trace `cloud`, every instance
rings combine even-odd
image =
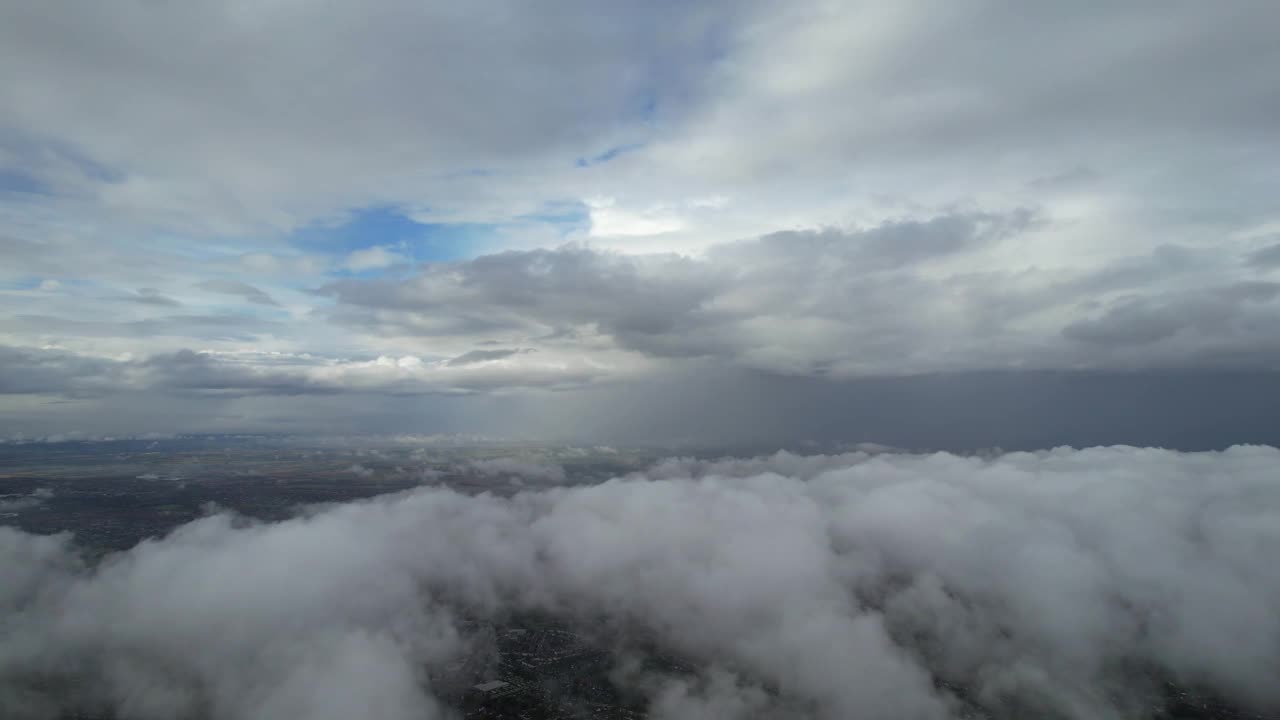
[[[462,354],[447,361],[449,366],[459,366],[504,359],[521,353],[532,352],[532,349],[495,349],[489,350],[477,349]]]
[[[263,305],[273,306],[277,305],[276,301],[267,293],[251,285],[240,281],[221,279],[211,279],[198,284],[199,289],[211,292],[238,296],[250,302]]]
[[[376,471],[359,464],[352,464],[346,471],[361,479],[368,479],[374,476]]]
[[[136,341],[154,341],[159,338],[196,338],[208,341],[230,340],[240,344],[254,341],[259,335],[285,327],[280,322],[242,315],[220,313],[216,314],[195,314],[165,315],[136,320],[115,320],[91,321],[39,314],[20,314],[0,319],[0,327],[21,333],[31,339],[60,342],[65,340],[79,341],[96,338],[126,338]],[[138,342],[129,345],[137,349]]]
[[[89,356],[58,350],[32,350],[0,347],[0,367],[5,370],[0,394],[61,393],[71,395],[98,395],[155,390],[171,392],[229,396],[364,393],[399,395],[463,393],[533,387],[562,388],[591,383],[615,369],[572,358],[558,357],[512,363],[511,358],[528,355],[518,351],[472,351],[478,353],[499,353],[457,362],[457,358],[428,362],[416,356],[383,356],[370,360],[337,359],[295,354],[246,352],[240,353],[197,352],[189,349],[132,359],[117,359]]]
[[[338,281],[322,289],[341,303],[332,316],[341,323],[364,324],[391,333],[466,334],[521,332],[527,336],[539,336],[593,323],[610,333],[659,331],[671,323],[682,322],[686,313],[712,292],[698,262],[677,256],[650,256],[635,258],[569,245],[555,250],[514,251],[483,256],[467,262],[428,265],[421,274],[409,280]],[[432,312],[448,307],[448,314]]]
[[[74,393],[82,391],[104,391],[112,385],[110,377],[113,363],[108,360],[81,356],[77,354],[54,350],[34,350],[5,347],[0,347],[0,366],[4,370],[0,375],[0,391],[7,394],[28,393]]]
[[[808,3],[768,16],[771,32],[738,45],[734,63],[719,69],[716,102],[701,107],[678,150],[705,172],[731,181],[749,173],[794,176],[812,172],[811,163],[829,168],[859,160],[858,173],[887,162],[930,163],[929,153],[947,152],[953,162],[973,151],[975,161],[993,152],[1017,162],[1017,151],[1062,157],[1061,173],[1082,165],[1080,155],[1071,163],[1061,145],[1037,147],[1037,143],[1063,143],[1103,162],[1119,137],[1140,145],[1206,130],[1226,144],[1226,132],[1263,132],[1268,110],[1261,74],[1249,70],[1249,56],[1262,48],[1262,36],[1243,24],[1275,19],[1275,8],[1253,3],[1232,18],[1215,18],[1194,3],[1179,3],[1155,26],[1146,10],[1134,8],[1047,7],[1027,15],[965,2],[943,15],[923,5],[887,9],[865,2],[838,6]],[[994,51],[984,43],[992,36],[1020,38],[1020,44]],[[1082,60],[1076,50],[1087,45],[1094,52]],[[1215,103],[1209,111],[1194,110],[1202,102]]]
[[[1057,445],[1136,444],[1195,450],[1221,448],[1239,442],[1280,443],[1269,399],[1280,392],[1280,374],[1267,370],[980,371],[847,379],[757,371],[699,362],[683,368],[601,364],[567,352],[541,352],[461,366],[415,356],[383,356],[372,360],[264,353],[166,353],[123,360],[59,351],[0,347],[0,436],[118,436],[178,432],[283,432],[304,434],[457,433],[565,443],[752,448],[838,447],[870,441],[898,447],[962,451],[995,446],[1024,449]]]
[[[569,165],[582,145],[612,138],[616,124],[637,120],[659,77],[664,91],[676,93],[702,73],[703,31],[739,13],[726,5],[718,12],[675,4],[642,8],[615,7],[604,15],[582,11],[592,6],[573,0],[558,3],[553,17],[509,1],[484,12],[458,12],[446,5],[388,1],[371,14],[333,14],[286,6],[244,14],[223,9],[149,11],[130,5],[83,15],[52,10],[4,13],[2,40],[22,61],[0,72],[0,83],[11,106],[24,108],[5,123],[28,146],[26,167],[62,192],[87,192],[107,206],[194,229],[230,232],[299,226],[362,205],[420,200],[436,176],[525,161],[558,149]],[[303,89],[317,52],[332,58],[328,92],[318,96]],[[89,122],[87,108],[106,102],[122,110],[109,122]],[[57,150],[65,144],[89,160],[76,165]],[[481,52],[460,38],[486,37],[492,49]],[[196,47],[181,40],[197,28],[209,41]],[[46,49],[54,44],[75,50],[51,58]],[[85,173],[91,165],[111,172]]]
[[[513,476],[517,478],[538,481],[556,483],[562,483],[566,478],[565,469],[560,465],[524,460],[517,457],[501,457],[474,461],[467,464],[468,469],[486,476]]]
[[[0,513],[11,513],[29,509],[40,505],[54,496],[53,492],[47,488],[39,488],[26,495],[0,495]]]
[[[657,207],[635,212],[617,208],[613,199],[596,199],[589,203],[590,211],[591,233],[596,236],[615,237],[642,237],[660,235],[674,232],[684,229],[684,222],[667,208]]]
[[[385,268],[396,264],[405,262],[406,258],[402,255],[382,246],[376,246],[352,252],[346,259],[345,265],[349,270],[360,272],[368,270]]]
[[[328,316],[338,323],[393,338],[469,338],[473,343],[494,335],[537,348],[574,347],[585,353],[606,347],[664,361],[699,358],[786,374],[851,377],[996,369],[1063,369],[1275,367],[1277,306],[1273,283],[1241,276],[1238,265],[1202,250],[1169,245],[1085,270],[990,266],[990,261],[1050,228],[1031,210],[1006,213],[957,213],[846,230],[789,231],[713,246],[702,255],[624,254],[574,244],[551,250],[510,251],[458,262],[429,264],[410,279],[342,279],[320,290],[338,301]]]
[[[319,257],[307,255],[279,255],[263,252],[255,252],[242,254],[237,260],[237,269],[254,273],[270,275],[277,274],[300,276],[309,276],[316,275],[324,271],[328,266],[326,259]]]
[[[199,424],[215,408],[194,399],[247,398],[282,392],[317,411],[325,394],[366,394],[365,405],[426,391],[504,396],[531,388],[574,390],[645,376],[671,385],[698,371],[761,383],[748,396],[769,396],[789,378],[838,379],[1024,370],[1236,372],[1276,368],[1278,298],[1231,294],[1270,277],[1277,264],[1273,167],[1280,165],[1274,87],[1276,4],[1247,1],[1226,14],[1204,3],[1177,0],[1159,13],[1106,3],[1025,10],[961,0],[941,11],[926,4],[721,2],[591,4],[562,0],[535,11],[516,1],[462,11],[448,4],[387,0],[371,10],[318,11],[301,3],[252,10],[112,4],[84,12],[52,4],[0,8],[0,100],[0,175],[33,192],[1,193],[0,343],[29,352],[50,345],[91,358],[132,358],[123,389],[154,393],[152,414],[135,404],[130,423],[167,412]],[[5,383],[4,423],[50,417],[59,410],[24,387],[53,388],[49,367]],[[186,348],[240,355],[203,371],[136,364]],[[87,373],[61,371],[78,399],[107,386]],[[470,362],[474,348],[528,348],[537,352]],[[266,359],[274,353],[314,358],[286,371]],[[414,227],[354,222],[383,211]],[[351,418],[337,401],[323,409],[336,427]],[[243,421],[280,416],[263,401]],[[388,405],[386,429],[405,415]]]
[[[689,660],[695,675],[672,680],[620,667],[619,678],[649,696],[656,717],[941,718],[966,716],[976,706],[992,717],[1150,717],[1168,680],[1261,713],[1280,707],[1274,676],[1280,669],[1280,585],[1272,572],[1280,498],[1271,479],[1280,450],[1247,446],[1205,455],[1116,447],[1012,454],[990,459],[935,455],[777,456],[717,462],[675,460],[644,473],[594,486],[468,497],[438,487],[327,509],[271,525],[216,514],[84,569],[66,536],[39,537],[0,527],[0,704],[9,716],[47,718],[69,705],[146,717],[198,711],[226,718],[269,716],[345,717],[352,711],[375,720],[438,716],[437,683],[445,666],[479,648],[457,620],[457,607],[484,619],[533,608],[613,634],[638,631]]]
[[[1225,17],[1195,2],[1178,2],[1153,23],[1145,8],[1073,6],[1024,13],[962,1],[943,14],[922,4],[889,9],[865,2],[617,4],[595,15],[569,0],[547,16],[510,2],[483,13],[391,0],[359,18],[292,5],[254,13],[249,19],[223,8],[141,10],[131,5],[75,14],[55,7],[5,13],[3,42],[17,59],[0,76],[11,107],[0,162],[58,194],[89,199],[112,212],[216,232],[293,228],[369,205],[418,203],[440,216],[502,221],[544,202],[611,196],[620,233],[667,231],[695,244],[703,231],[721,240],[794,226],[836,223],[888,196],[908,207],[921,196],[943,195],[943,204],[1089,168],[1101,176],[1151,177],[1187,188],[1193,181],[1204,204],[1257,205],[1267,184],[1231,160],[1274,145],[1271,87],[1264,71],[1277,58],[1267,33],[1277,10],[1253,1]],[[709,226],[700,218],[651,212],[717,194],[735,198],[734,208]],[[327,48],[337,73],[323,97],[304,90],[318,47]],[[1188,177],[1192,169],[1215,176],[1219,197]],[[490,37],[495,50],[482,53],[456,39]],[[110,122],[90,121],[92,107],[119,107]],[[1164,190],[1149,182],[1143,204],[1159,205]],[[181,41],[196,27],[209,41],[197,47]],[[256,83],[285,89],[264,98]],[[989,37],[1020,39],[993,49]],[[926,61],[925,47],[949,62]]]
[[[1188,292],[1144,297],[1125,297],[1113,302],[1101,316],[1077,321],[1063,329],[1064,337],[1090,345],[1102,352],[1136,346],[1155,346],[1154,352],[1175,352],[1192,362],[1208,364],[1243,364],[1265,367],[1274,365],[1280,347],[1271,339],[1280,328],[1280,318],[1273,303],[1280,291],[1280,283],[1252,281]]]
[[[177,307],[181,305],[179,301],[161,294],[160,291],[154,288],[139,288],[134,295],[127,295],[119,298],[126,301],[147,305],[165,307]],[[41,289],[56,289],[56,282],[52,288],[47,288],[42,281]]]
[[[1026,226],[1030,216],[1021,212],[1009,216],[963,215],[887,224],[864,231],[795,232],[716,247],[703,259],[674,255],[623,255],[577,246],[490,255],[459,263],[431,265],[411,280],[339,281],[323,289],[340,301],[332,316],[345,324],[379,327],[388,334],[441,334],[520,333],[527,340],[567,333],[602,332],[624,349],[661,357],[724,355],[750,365],[802,372],[833,359],[822,355],[838,352],[843,356],[858,343],[840,332],[854,333],[865,319],[845,304],[861,286],[869,293],[903,287],[916,277],[879,279],[875,273],[944,257],[962,247],[994,242]],[[779,347],[821,336],[825,348]],[[803,293],[795,293],[793,283],[810,283]],[[810,368],[796,367],[793,353]],[[449,320],[436,321],[447,306]],[[787,328],[800,337],[785,337]]]
[[[1275,244],[1260,249],[1249,254],[1248,259],[1249,264],[1262,269],[1269,269],[1280,265],[1280,244]]]

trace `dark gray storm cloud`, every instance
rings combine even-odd
[[[39,537],[0,527],[0,712],[22,720],[45,720],[70,707],[142,718],[190,716],[224,719],[275,717],[402,719],[447,716],[436,694],[446,667],[482,647],[457,619],[458,608],[484,619],[535,608],[602,631],[639,631],[690,660],[695,674],[681,679],[649,675],[623,657],[617,678],[648,696],[656,718],[959,718],[980,707],[991,717],[1145,718],[1158,707],[1165,680],[1210,693],[1246,709],[1267,713],[1280,706],[1275,677],[1280,671],[1280,585],[1271,565],[1280,544],[1275,448],[1241,447],[1206,455],[1121,447],[1012,454],[990,459],[935,455],[778,456],[710,462],[674,459],[636,475],[591,487],[548,489],[502,498],[431,489],[314,512],[290,521],[264,525],[216,514],[86,569],[66,536]]]
[[[74,393],[78,391],[99,388],[110,383],[111,368],[113,364],[109,361],[81,356],[73,353],[45,350],[5,347],[0,347],[0,391],[6,394],[51,393]]]
[[[1280,329],[1280,317],[1269,305],[1280,290],[1280,283],[1254,281],[1161,297],[1146,298],[1125,297],[1111,304],[1100,317],[1076,322],[1064,328],[1063,333],[1069,338],[1105,347],[1152,343],[1171,338],[1180,333],[1193,333],[1205,339],[1220,338],[1228,341],[1234,336],[1253,336],[1259,353],[1265,355],[1262,362],[1275,362],[1272,353],[1277,348],[1265,341]]]

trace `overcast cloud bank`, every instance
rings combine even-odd
[[[628,678],[650,694],[657,717],[948,718],[976,703],[998,717],[1149,718],[1163,681],[1171,680],[1258,710],[1280,709],[1280,579],[1272,564],[1280,549],[1280,450],[1244,445],[1217,454],[1119,447],[1009,454],[991,459],[936,455],[777,456],[712,462],[670,460],[640,474],[591,487],[543,489],[504,498],[431,489],[332,508],[283,523],[259,524],[224,515],[210,516],[88,569],[77,558],[69,539],[0,531],[0,709],[7,718],[52,718],[58,699],[116,707],[125,717],[157,720],[185,713],[220,719],[285,717],[403,719],[444,716],[431,688],[447,663],[475,649],[457,622],[458,607],[487,618],[523,609],[542,609],[593,627],[642,628],[697,664],[698,678]],[[41,693],[75,679],[82,694]]]
[[[200,7],[125,0],[94,8],[12,1],[0,10],[0,347],[0,433],[219,431],[351,432],[345,409],[384,413],[381,432],[426,413],[440,422],[427,431],[484,432],[510,415],[500,396],[521,395],[550,415],[565,396],[613,382],[674,382],[696,370],[838,380],[915,374],[1034,370],[1272,372],[1280,368],[1280,222],[1274,203],[1280,139],[1275,83],[1280,5],[1266,1],[1011,6],[979,2],[591,2],[556,0],[538,11],[510,0],[479,8],[443,2],[384,0],[354,9],[236,2]],[[602,400],[589,411],[602,418],[618,405]],[[159,427],[116,427],[146,417]]]

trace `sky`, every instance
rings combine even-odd
[[[311,4],[293,2],[157,3],[0,3],[0,438],[240,431],[299,433],[468,432],[521,438],[648,442],[884,442],[904,447],[1036,447],[1124,442],[1198,449],[1240,442],[1280,442],[1266,399],[1276,397],[1280,338],[1280,120],[1278,6],[1271,2],[1061,3],[1031,7],[989,2],[556,2]]]

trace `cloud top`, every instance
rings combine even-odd
[[[188,712],[213,718],[318,717],[422,718],[442,713],[432,684],[442,668],[474,647],[456,620],[459,608],[486,618],[524,609],[551,611],[568,621],[642,630],[695,662],[695,677],[630,679],[649,693],[657,717],[948,718],[977,705],[995,717],[1148,718],[1166,680],[1260,711],[1280,708],[1274,677],[1280,669],[1280,584],[1270,566],[1280,546],[1280,488],[1272,481],[1280,451],[1260,446],[1197,454],[1115,447],[1008,454],[992,459],[936,455],[776,456],[712,462],[673,459],[640,474],[589,487],[539,489],[503,498],[430,489],[329,509],[284,523],[256,524],[223,515],[208,517],[86,569],[76,558],[69,539],[0,531],[0,705],[10,717],[51,718],[59,697],[40,690],[72,682],[84,692],[64,697],[144,719]]]

